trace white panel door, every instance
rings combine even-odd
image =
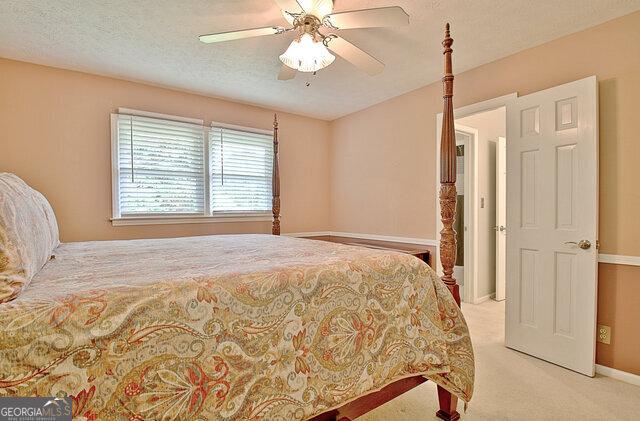
[[[496,250],[496,287],[495,300],[500,301],[505,300],[506,265],[505,267],[506,259],[506,196],[506,139],[503,137],[498,137],[496,148]]]
[[[595,352],[597,273],[598,161],[597,90],[596,77],[584,79],[518,98],[507,110],[507,233],[506,290],[506,346],[590,376],[594,376]]]

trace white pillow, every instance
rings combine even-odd
[[[44,265],[50,258],[54,249],[59,245],[59,234],[57,222],[51,205],[42,194],[30,187],[16,175],[8,173],[0,173],[0,303],[10,301],[17,297],[27,286],[33,277]]]

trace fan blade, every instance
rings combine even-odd
[[[222,42],[246,38],[270,35],[281,33],[285,29],[278,27],[264,27],[262,28],[257,28],[211,34],[199,36],[200,41],[204,43],[209,43]]]
[[[297,0],[274,0],[275,2],[281,10],[290,12],[294,13],[298,13],[302,11],[304,11],[304,9],[301,5]]]
[[[327,42],[328,48],[363,71],[372,76],[376,75],[382,72],[384,68],[384,64],[369,54],[342,38],[334,35]]]
[[[325,18],[329,25],[337,29],[350,29],[359,28],[378,27],[401,26],[409,24],[409,16],[400,6],[387,7],[352,11],[336,13],[329,15]]]
[[[289,80],[295,78],[297,72],[295,69],[291,68],[290,67],[283,64],[278,75],[278,80],[283,80],[281,81]]]

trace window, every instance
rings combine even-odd
[[[270,211],[272,203],[272,178],[273,144],[272,135],[214,126],[211,131],[210,142],[210,160],[211,208],[213,212],[226,211],[248,211],[257,210]]]
[[[113,225],[188,222],[203,222],[220,219],[227,221],[248,220],[271,220],[273,143],[272,132],[214,123],[211,128],[205,127],[202,121],[120,109],[120,114],[112,114]]]
[[[119,211],[121,216],[176,214],[196,215],[204,213],[204,190],[205,178],[203,152],[204,133],[200,125],[129,115],[118,115],[118,155]]]

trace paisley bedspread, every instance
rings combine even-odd
[[[59,245],[55,255],[16,300],[0,305],[0,396],[72,395],[75,419],[102,420],[183,420],[304,419],[336,407],[401,378],[421,373],[467,401],[471,398],[474,378],[473,352],[466,324],[450,293],[427,265],[410,255],[316,241],[264,235],[239,235],[163,239],[70,243]]]

